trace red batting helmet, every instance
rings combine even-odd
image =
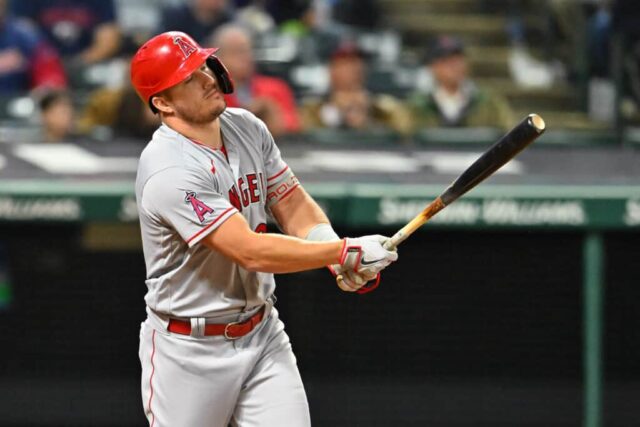
[[[173,31],[160,34],[152,38],[139,48],[131,62],[131,81],[138,95],[153,108],[150,102],[153,96],[179,83],[195,71],[206,61],[208,67],[214,72],[221,90],[225,94],[233,92],[233,83],[229,74],[224,66],[214,54],[219,49],[215,48],[202,48],[193,38],[182,32]]]

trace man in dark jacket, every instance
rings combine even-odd
[[[511,111],[506,101],[502,98],[478,87],[468,78],[468,66],[462,42],[456,38],[445,36],[441,36],[436,39],[432,46],[428,49],[425,61],[433,76],[434,83],[432,88],[426,93],[417,94],[410,100],[412,107],[416,124],[421,127],[494,127],[509,129],[513,124]]]

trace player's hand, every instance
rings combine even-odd
[[[350,292],[358,291],[370,281],[376,279],[377,275],[367,275],[355,272],[354,270],[348,270],[339,264],[327,266],[334,276],[341,276],[343,280],[337,281],[338,285],[343,291]]]
[[[345,271],[353,270],[367,278],[375,277],[380,272],[390,264],[398,259],[398,255],[396,249],[390,250],[385,249],[384,245],[390,238],[378,235],[372,235],[356,238],[345,238],[340,260],[340,264]]]

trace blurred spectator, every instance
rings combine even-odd
[[[307,100],[302,107],[304,125],[306,129],[323,128],[346,129],[374,131],[378,129],[390,129],[403,134],[410,132],[411,128],[410,114],[402,103],[390,95],[382,94],[372,94],[365,88],[366,76],[366,64],[363,52],[352,44],[345,44],[337,49],[332,56],[329,64],[330,86],[328,94],[322,99]]]
[[[322,12],[314,0],[281,0],[274,18],[279,29],[280,34],[294,40],[297,47],[295,61],[306,64],[324,63],[328,61],[333,51],[338,48],[347,29],[332,24]]]
[[[381,11],[378,0],[332,0],[333,8],[333,18],[341,23],[361,29],[371,30],[377,28],[380,22]]]
[[[126,88],[122,93],[121,99],[118,108],[115,122],[113,126],[115,136],[129,138],[140,139],[146,142],[148,141],[161,123],[159,115],[153,113],[151,109],[142,101],[133,88]]]
[[[600,21],[598,25],[594,23],[594,27],[601,31],[600,43],[592,43],[601,58],[594,58],[594,60],[605,58],[607,64],[612,64],[610,71],[618,91],[617,95],[621,122],[628,122],[637,125],[640,121],[640,9],[636,0],[615,0],[611,7],[610,20],[603,16],[597,17],[594,21]],[[609,40],[615,41],[609,45]]]
[[[589,68],[590,76],[603,77],[609,77],[611,74],[611,68],[612,62],[610,57],[611,35],[612,17],[609,5],[603,1],[591,15],[588,20],[587,35],[587,48],[589,63]],[[632,23],[632,33],[635,31],[639,23],[639,12],[635,4],[633,10],[621,11],[626,16],[622,19]],[[621,0],[616,2],[616,9],[624,8],[625,1]],[[617,9],[616,14],[621,13]]]
[[[587,0],[583,1],[567,0],[549,0],[549,20],[546,38],[545,49],[550,60],[559,60],[567,69],[567,73],[570,78],[575,79],[584,67],[583,60],[580,56],[584,54],[585,33],[590,32],[589,28],[592,24],[587,22],[588,16],[593,15],[594,11],[601,0]],[[590,53],[590,47],[586,51]]]
[[[312,22],[314,10],[313,5],[313,0],[281,0],[268,2],[268,9],[271,13],[277,25],[287,27],[291,26],[290,31],[296,33],[300,31],[305,32],[307,28],[313,26]]]
[[[446,36],[439,36],[427,52],[425,60],[426,64],[430,69],[434,79],[434,86],[428,93],[418,94],[411,99],[417,126],[444,127],[496,127],[508,129],[513,125],[511,109],[505,100],[479,88],[468,78],[468,66],[462,42],[457,38]]]
[[[42,124],[42,137],[44,142],[69,142],[75,140],[78,136],[75,132],[75,110],[70,96],[68,92],[60,90],[52,90],[44,93],[39,100],[39,106]]]
[[[211,35],[218,27],[233,20],[233,16],[226,0],[187,0],[182,5],[166,7],[162,12],[162,16],[160,26],[158,33],[169,31],[183,31],[190,35],[201,44],[205,42],[207,37]]]
[[[601,2],[605,3],[600,9],[605,9],[611,3],[611,9],[613,30],[618,33],[622,34],[626,38],[631,41],[638,41],[640,38],[640,9],[636,0],[601,0]]]
[[[59,57],[55,51],[43,38],[33,26],[26,22],[18,20],[7,14],[7,0],[0,0],[0,93],[11,94],[39,87],[65,87],[67,82],[66,76]]]
[[[12,10],[15,15],[31,19],[44,30],[49,39],[64,57],[83,64],[92,64],[109,58],[118,53],[121,41],[121,35],[115,19],[114,0],[12,0]]]
[[[571,46],[571,42],[581,38],[582,34],[579,29],[585,27],[580,20],[580,6],[576,0],[548,0],[544,2],[529,0],[509,0],[504,2],[504,8],[508,13],[507,32],[512,46],[509,56],[509,67],[512,78],[519,86],[526,87],[549,88],[558,81],[566,80],[567,66],[572,64],[577,49],[575,45]],[[534,31],[529,31],[531,26],[526,23],[533,21],[539,22],[538,26],[543,28],[544,37],[548,43],[540,42],[536,45],[545,45],[543,58],[532,54],[527,44],[533,33],[540,32],[540,27]],[[570,28],[571,34],[567,34],[562,26],[566,16],[571,20]],[[485,5],[492,1],[484,0]]]
[[[233,0],[238,12],[237,16],[241,15],[243,9],[253,10],[257,9],[266,13],[270,16],[275,25],[279,26],[282,32],[298,37],[308,34],[313,28],[322,27],[325,22],[329,17],[331,9],[336,0]]]
[[[218,55],[229,71],[233,79],[235,88],[233,93],[225,96],[228,106],[245,108],[251,111],[264,121],[273,135],[277,136],[285,133],[296,132],[300,130],[300,123],[292,90],[285,81],[274,77],[263,76],[257,73],[253,55],[253,48],[250,35],[243,27],[237,25],[229,24],[222,27],[212,36],[211,45],[220,48]]]
[[[275,22],[273,18],[266,9],[266,4],[265,0],[255,0],[244,3],[236,10],[235,21],[248,28],[255,34],[265,33],[271,30],[275,27]]]
[[[91,95],[80,120],[79,127],[83,132],[91,134],[98,139],[104,139],[100,132],[108,131],[108,137],[115,137],[141,139],[147,142],[160,123],[159,117],[153,113],[149,107],[142,102],[131,86],[114,89],[107,88],[98,90]]]
[[[90,93],[79,120],[78,129],[84,134],[90,135],[97,140],[107,140],[114,138],[140,139],[147,142],[160,123],[160,119],[150,109],[137,95],[131,84],[129,76],[129,67],[121,71],[123,74],[122,85],[99,88]],[[122,58],[126,63],[130,63],[130,58]]]
[[[115,124],[123,93],[123,88],[101,88],[91,93],[81,114],[78,125],[81,132],[85,134],[96,134],[107,128],[107,132],[112,133],[111,129]]]
[[[306,24],[300,21],[307,21],[308,14],[314,10],[314,2],[325,2],[325,0],[233,0],[233,3],[238,10],[250,7],[256,7],[270,15],[275,24],[279,26],[294,23],[294,27],[300,25],[306,28]],[[326,0],[331,2],[334,0]]]

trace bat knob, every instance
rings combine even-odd
[[[336,278],[336,282],[339,288],[343,290],[344,291],[350,291],[350,289],[345,283],[342,275],[337,275]]]

